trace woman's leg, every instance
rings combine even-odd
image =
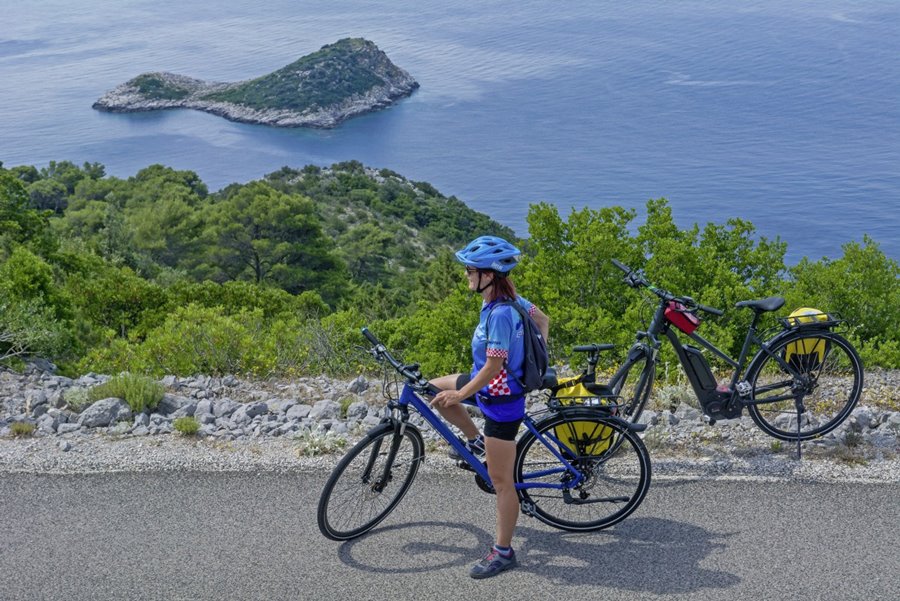
[[[462,405],[455,405],[450,407],[436,407],[440,415],[447,421],[460,429],[467,439],[472,440],[476,438],[480,433],[477,427],[471,418],[466,408]],[[429,382],[441,390],[458,390],[458,382],[461,374],[454,374],[436,378]]]
[[[514,440],[506,440],[485,436],[486,460],[489,474],[496,494],[496,544],[505,547],[510,547],[519,512],[519,503],[514,484],[514,464],[516,453],[516,444]]]

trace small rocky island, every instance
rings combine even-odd
[[[359,38],[346,38],[326,46],[270,74],[246,81],[231,83],[210,82],[166,72],[144,73],[108,92],[93,104],[94,109],[111,112],[134,112],[176,108],[192,108],[221,116],[233,121],[284,127],[332,128],[351,117],[388,107],[398,100],[409,95],[420,86],[406,71],[393,64],[373,42]]]

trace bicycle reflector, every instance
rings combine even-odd
[[[821,338],[809,337],[788,344],[785,349],[785,360],[794,368],[803,371],[809,371],[817,368],[824,359],[827,348],[827,341]],[[814,308],[803,307],[795,310],[790,314],[787,321],[791,325],[797,327],[818,322],[828,321],[828,315]]]
[[[673,301],[669,301],[664,313],[666,319],[684,333],[689,334],[693,333],[701,323],[699,317],[693,313],[689,312],[683,304]]]

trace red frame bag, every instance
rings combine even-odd
[[[673,301],[669,301],[668,305],[664,313],[666,319],[681,331],[687,334],[693,333],[702,322],[697,315],[687,311],[687,309],[683,304]]]

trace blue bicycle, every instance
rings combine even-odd
[[[632,513],[644,499],[650,485],[651,467],[648,451],[637,433],[646,427],[619,418],[605,405],[592,406],[569,398],[559,400],[553,393],[560,388],[551,374],[546,383],[551,393],[546,409],[526,416],[523,423],[525,430],[518,440],[515,465],[515,483],[522,512],[556,528],[569,531],[594,531],[614,525]],[[417,365],[403,365],[367,329],[361,332],[373,345],[369,353],[395,370],[405,382],[398,399],[389,399],[383,420],[365,435],[340,461],[328,479],[320,498],[317,515],[320,531],[331,540],[349,540],[370,531],[396,508],[410,487],[425,456],[424,440],[418,427],[409,421],[411,408],[419,413],[462,457],[460,465],[474,472],[477,485],[486,492],[494,493],[486,465],[475,457],[424,400],[438,392],[421,374]]]

